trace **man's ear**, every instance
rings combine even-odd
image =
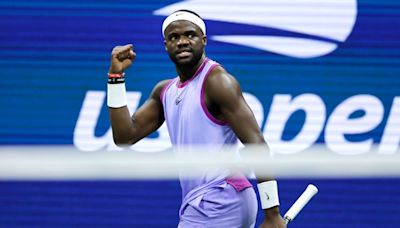
[[[167,48],[166,43],[167,43],[165,39],[164,40],[164,47],[167,52]]]
[[[207,36],[205,35],[203,35],[203,43],[205,47],[207,44]]]

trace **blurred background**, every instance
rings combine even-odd
[[[166,1],[157,0],[29,1],[0,1],[0,131],[0,146],[71,145],[87,153],[103,150],[118,151],[112,141],[106,103],[106,81],[111,50],[116,45],[133,43],[138,57],[132,67],[126,72],[129,107],[132,112],[146,100],[153,87],[159,80],[176,77],[175,67],[164,50],[161,24],[166,15],[178,9],[189,9],[201,14],[207,25],[208,44],[206,50],[208,57],[222,64],[240,83],[267,141],[275,152],[298,153],[316,144],[325,145],[329,152],[349,156],[356,154],[378,153],[384,155],[394,154],[400,147],[400,2],[395,0],[327,0],[323,1],[303,0],[212,0]],[[181,196],[178,180],[75,181],[26,181],[4,180],[0,182],[0,227],[176,227]],[[399,227],[400,220],[400,179],[396,177],[350,178],[286,179],[279,180],[281,211],[285,212],[310,182],[318,185],[320,192],[289,227]],[[167,131],[165,126],[132,148],[142,153],[159,151],[170,147]],[[369,152],[374,145],[378,150]]]

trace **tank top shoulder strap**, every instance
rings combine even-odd
[[[162,89],[160,95],[160,100],[162,104],[163,102],[163,100],[166,92],[171,86],[172,85],[174,84],[172,83],[176,83],[176,82],[178,78],[179,77],[174,77],[176,78],[173,78],[169,81],[171,82],[166,83]]]
[[[203,70],[202,71],[200,75],[199,75],[202,86],[203,87],[204,87],[204,83],[205,81],[208,77],[212,70],[216,68],[215,67],[219,66],[220,64],[210,59],[206,59],[207,62],[206,63]]]

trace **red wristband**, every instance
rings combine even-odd
[[[125,75],[125,73],[115,73],[111,74],[113,73],[108,73],[108,78],[123,78]]]

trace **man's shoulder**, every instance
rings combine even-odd
[[[241,94],[240,86],[237,80],[221,66],[217,66],[210,72],[208,77],[205,83],[205,91],[206,98],[210,101],[217,104],[222,104],[230,100],[235,99]]]
[[[172,79],[167,79],[160,81],[154,86],[151,97],[156,98],[160,98],[162,92],[166,86],[174,80]]]
[[[161,90],[171,82],[175,79],[166,79],[161,81],[160,81],[155,85],[155,89],[160,90],[161,88]]]
[[[206,80],[206,83],[207,85],[212,84],[222,85],[226,84],[230,85],[232,83],[237,83],[237,82],[234,76],[229,73],[223,66],[219,65],[218,65],[212,69],[208,76]]]

